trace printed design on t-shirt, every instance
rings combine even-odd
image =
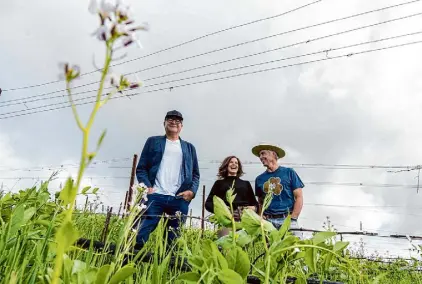
[[[281,179],[278,177],[271,177],[264,183],[263,187],[263,191],[266,193],[271,192],[275,195],[280,195],[282,190],[283,190],[283,187],[281,183]]]

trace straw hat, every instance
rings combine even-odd
[[[279,147],[274,145],[264,143],[260,143],[262,144],[257,145],[252,148],[252,152],[255,156],[259,157],[259,153],[263,150],[267,150],[274,151],[277,155],[279,159],[283,158],[285,155],[285,151]]]

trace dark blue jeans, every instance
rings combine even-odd
[[[147,241],[150,235],[156,228],[163,213],[170,215],[175,215],[178,210],[183,215],[179,218],[169,218],[167,222],[168,244],[170,245],[177,236],[177,230],[179,229],[180,225],[185,223],[188,211],[189,203],[183,199],[177,199],[173,196],[169,196],[160,194],[148,194],[148,200],[145,204],[147,208],[141,219],[141,223],[137,235],[136,242],[138,247],[142,247]],[[172,229],[168,230],[170,226]]]

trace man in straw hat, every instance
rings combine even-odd
[[[291,228],[298,228],[297,220],[302,209],[303,203],[303,196],[302,189],[304,185],[297,173],[291,168],[283,167],[278,165],[277,161],[285,156],[285,151],[278,146],[267,144],[260,144],[252,148],[252,153],[259,158],[264,167],[266,167],[266,171],[259,175],[255,181],[255,194],[258,198],[261,211],[266,194],[272,194],[273,198],[268,208],[264,211],[263,216],[269,221],[278,229],[281,227],[286,217],[291,214]]]

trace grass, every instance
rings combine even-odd
[[[209,258],[213,258],[214,254],[207,255],[207,249],[217,242],[224,247],[221,254],[229,263],[232,239],[225,243],[217,240],[217,234],[211,230],[202,231],[197,228],[184,227],[178,240],[168,254],[165,241],[163,221],[151,236],[144,250],[137,255],[131,254],[132,241],[135,234],[131,227],[135,218],[130,215],[124,218],[112,216],[107,237],[107,243],[119,244],[118,252],[110,254],[105,251],[97,251],[92,248],[84,249],[74,246],[66,252],[63,262],[62,272],[59,278],[61,283],[120,283],[145,283],[183,283],[179,278],[184,276],[183,261],[190,263],[192,274],[202,270],[195,264]],[[54,259],[56,251],[55,236],[59,230],[63,207],[49,197],[48,184],[44,184],[37,188],[30,188],[15,194],[5,194],[0,200],[1,217],[0,222],[0,283],[50,283],[54,266]],[[304,283],[305,279],[312,278],[351,283],[422,283],[422,273],[413,270],[422,263],[416,261],[411,264],[402,260],[395,261],[390,264],[353,259],[354,253],[344,249],[345,260],[333,258],[327,267],[327,255],[320,250],[307,252],[304,247],[299,249],[309,255],[315,254],[315,270],[311,271],[307,255],[285,262],[295,254],[290,249],[285,255],[272,253],[270,258],[265,255],[258,258],[265,250],[261,238],[257,237],[241,248],[243,258],[247,258],[247,274],[258,276],[263,283],[265,279],[261,272],[269,270],[269,283],[284,283],[286,277],[294,277],[298,279],[295,283]],[[101,240],[106,215],[75,211],[73,215],[74,223],[80,237],[95,240]],[[279,242],[278,251],[293,245],[306,245],[306,243],[295,243],[295,239],[287,233],[283,243]],[[225,280],[218,272],[213,279],[200,279],[201,283],[235,283]],[[147,252],[153,252],[151,263],[140,262],[137,260]],[[320,247],[328,249],[332,238],[330,234]],[[217,266],[224,262],[216,251]],[[236,239],[238,246],[243,235]],[[172,256],[176,256],[176,261],[172,262]],[[275,262],[284,263],[276,267]],[[277,272],[271,270],[277,268]]]

